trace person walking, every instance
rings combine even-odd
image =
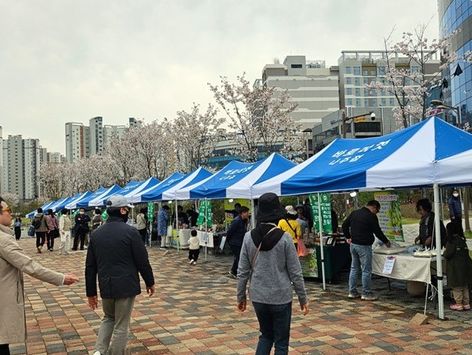
[[[240,255],[244,237],[247,231],[249,219],[249,209],[245,206],[241,206],[239,209],[239,214],[231,223],[227,232],[227,240],[230,247],[234,256],[234,258],[231,270],[229,271],[229,275],[233,278],[237,278],[237,273]]]
[[[101,216],[102,214],[101,210],[97,208],[97,209],[94,210],[94,216],[93,216],[91,221],[92,227],[92,231],[96,229],[101,226],[103,221]]]
[[[10,228],[12,217],[12,212],[7,203],[0,196],[0,276],[2,291],[0,295],[0,355],[9,355],[9,343],[26,343],[26,327],[23,273],[30,275],[30,276],[57,286],[64,285],[71,285],[79,280],[74,274],[62,274],[46,268],[35,261],[25,254],[13,237]]]
[[[71,236],[72,222],[70,218],[70,210],[66,209],[63,209],[60,216],[59,221],[59,227],[61,242],[60,250],[60,254],[67,255],[70,249]]]
[[[158,246],[160,242],[160,248],[163,249],[166,247],[167,228],[168,228],[169,220],[169,216],[170,210],[169,206],[165,205],[159,209],[157,220]]]
[[[446,266],[447,282],[448,286],[452,288],[455,304],[450,305],[450,309],[457,311],[470,310],[470,300],[469,287],[472,283],[472,263],[464,234],[462,228],[463,227],[454,220],[446,225],[447,237],[446,249],[443,255],[447,262]]]
[[[136,228],[126,224],[130,207],[124,197],[118,196],[111,196],[107,203],[107,210],[108,218],[105,224],[93,232],[87,252],[85,273],[86,277],[86,293],[89,305],[92,310],[96,309],[98,305],[97,290],[97,275],[102,301],[102,306],[104,314],[99,331],[95,346],[95,355],[106,354],[123,354],[126,348],[130,318],[136,296],[141,293],[139,273],[144,280],[148,295],[152,296],[155,291],[153,272],[149,262],[147,251]]]
[[[80,239],[80,250],[84,250],[85,239],[89,231],[89,227],[90,217],[85,213],[85,209],[81,208],[75,218],[74,235],[74,239],[73,246],[72,250],[76,251],[78,247]]]
[[[145,245],[147,244],[147,223],[145,215],[146,211],[146,208],[141,208],[139,213],[137,214],[136,219],[136,228],[140,234],[142,240]]]
[[[349,298],[356,298],[361,297],[362,300],[371,301],[377,300],[377,298],[373,293],[371,287],[372,259],[372,245],[375,240],[374,235],[384,243],[389,248],[391,243],[381,230],[377,216],[381,207],[379,202],[375,200],[370,200],[366,206],[351,213],[342,225],[343,232],[350,245],[350,249],[352,261],[349,279]],[[362,273],[362,295],[359,295],[357,288],[357,279],[360,272]]]
[[[47,243],[48,251],[52,252],[54,248],[54,239],[59,236],[59,228],[58,221],[52,209],[48,209],[46,217],[45,215],[47,225],[48,227],[48,231],[46,236],[47,238]]]
[[[255,228],[244,236],[238,268],[237,305],[239,311],[244,312],[247,307],[246,289],[249,282],[249,293],[260,327],[260,335],[255,355],[269,355],[274,345],[276,355],[288,354],[293,296],[292,285],[296,292],[301,309],[305,316],[309,311],[307,294],[305,288],[300,262],[291,236],[277,227],[279,220],[284,217],[285,212],[281,206],[278,196],[272,193],[265,193],[259,199],[259,205],[256,218],[257,224]]]
[[[451,222],[459,223],[462,227],[462,209],[459,191],[456,189],[454,189],[451,195],[448,200],[448,206]]]
[[[193,229],[191,231],[191,235],[189,239],[189,263],[194,265],[197,263],[200,251],[200,241],[198,237],[197,236],[197,230]]]
[[[47,225],[45,216],[44,216],[42,208],[38,208],[35,216],[33,220],[32,224],[35,229],[36,237],[36,244],[37,252],[40,253],[42,252],[42,249],[46,241],[46,236],[48,231],[48,227]]]
[[[16,240],[20,240],[21,236],[21,232],[22,222],[21,218],[18,215],[15,219],[14,224],[14,228],[15,238]]]
[[[291,236],[296,249],[298,248],[298,242],[299,238],[302,238],[302,230],[300,225],[297,220],[297,212],[291,204],[285,207],[286,214],[284,218],[280,219],[279,224],[278,222],[278,227],[285,232],[286,232]]]

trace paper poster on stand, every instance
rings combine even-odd
[[[399,197],[397,194],[390,192],[378,192],[373,194],[375,199],[380,202],[381,208],[377,215],[381,229],[388,238],[393,241],[397,241],[404,242],[404,238],[402,226],[402,219],[400,207]]]

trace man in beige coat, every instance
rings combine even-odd
[[[12,219],[12,212],[7,203],[0,197],[0,277],[2,290],[0,293],[0,355],[9,354],[9,344],[16,343],[25,343],[26,339],[26,324],[24,302],[24,295],[23,272],[31,276],[41,280],[58,286],[63,285],[71,285],[79,280],[74,274],[62,274],[48,269],[35,262],[28,256],[23,251],[16,241],[9,227]]]

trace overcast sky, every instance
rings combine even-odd
[[[111,1],[27,0],[0,0],[0,124],[3,128],[3,135],[21,134],[26,138],[39,138],[43,147],[65,153],[64,123],[72,121],[87,123],[92,116],[104,116],[104,124],[126,124],[129,116],[149,120],[175,117],[176,110],[189,110],[193,102],[205,105],[212,100],[206,83],[217,82],[220,74],[232,78],[245,71],[250,81],[260,77],[263,66],[277,58],[282,62],[286,55],[306,55],[308,59],[324,59],[328,65],[335,65],[342,49],[382,49],[384,39],[395,25],[397,38],[421,24],[429,23],[429,38],[436,38],[438,31],[437,4],[432,0],[232,0],[115,0]]]

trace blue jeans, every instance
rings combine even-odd
[[[275,305],[253,302],[253,305],[259,322],[261,335],[260,336],[255,355],[269,355],[272,348],[275,342],[275,355],[288,354],[288,350],[290,333],[290,329],[292,306],[292,302],[280,305]]]
[[[363,286],[362,295],[368,295],[372,293],[371,288],[372,260],[372,245],[363,245],[351,244],[350,249],[352,260],[350,273],[349,278],[349,293],[356,294],[357,292],[357,281],[358,275],[361,270],[362,273],[362,288]]]

